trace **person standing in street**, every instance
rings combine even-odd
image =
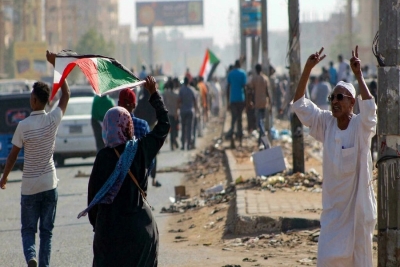
[[[328,75],[329,73],[329,81],[331,85],[331,86],[335,86],[337,83],[337,72],[335,68],[334,69],[334,65],[333,61],[330,61],[329,64]]]
[[[147,66],[143,65],[142,64],[141,71],[139,74],[139,78],[140,80],[144,80],[147,76],[146,67]]]
[[[185,145],[188,150],[192,149],[194,144],[192,142],[192,135],[194,115],[197,110],[197,105],[195,91],[193,87],[189,85],[189,80],[186,76],[184,79],[184,83],[179,91],[178,106],[181,118],[181,150],[185,150]]]
[[[254,92],[254,104],[256,120],[257,125],[259,128],[259,136],[258,145],[262,144],[261,143],[261,137],[266,135],[265,123],[266,125],[266,118],[269,118],[269,114],[272,109],[272,92],[268,76],[266,76],[262,71],[262,67],[260,63],[255,66],[256,73],[252,78],[249,84],[250,88],[252,88]],[[272,125],[269,125],[269,119],[267,119],[267,134],[268,134]]]
[[[330,106],[328,101],[328,97],[331,93],[332,89],[329,83],[324,79],[326,79],[325,77],[321,75],[321,76],[316,78],[315,83],[312,89],[311,90],[311,99],[320,109],[325,110],[329,110]]]
[[[20,150],[24,147],[24,165],[22,177],[21,192],[21,230],[23,250],[28,267],[46,267],[50,266],[52,232],[54,227],[58,197],[58,180],[53,159],[57,129],[66,110],[70,95],[70,90],[66,80],[61,86],[61,90],[62,94],[57,107],[53,111],[46,113],[45,108],[48,103],[50,94],[50,89],[47,84],[40,82],[34,83],[31,94],[30,103],[32,110],[30,116],[19,122],[14,134],[12,141],[13,145],[8,157],[6,163],[0,183],[1,189],[5,189],[9,174],[13,168]],[[40,239],[39,258],[37,256],[35,245],[35,238],[39,221],[39,235]],[[55,54],[48,51],[46,53],[47,61],[54,66],[55,64]]]
[[[206,123],[208,122],[209,103],[208,102],[209,94],[208,89],[203,77],[199,75],[198,80],[197,87],[198,87],[201,99],[201,101],[202,109],[203,113],[199,115],[201,115],[203,119],[203,122]]]
[[[127,88],[120,91],[119,94],[118,106],[124,107],[131,115],[133,123],[134,131],[134,136],[136,139],[140,139],[147,135],[150,131],[149,124],[145,120],[135,117],[133,112],[136,106],[136,95],[133,90]],[[162,185],[155,179],[156,175],[152,175],[152,185],[158,187]],[[147,171],[146,176],[150,176],[149,175],[155,167],[155,158],[152,164]]]
[[[104,117],[105,113],[111,108],[115,106],[115,104],[112,98],[107,95],[103,96],[101,96],[95,95],[93,100],[91,114],[92,114],[91,119],[91,123],[96,143],[97,151],[97,152],[104,147],[104,143],[102,137],[102,124]]]
[[[109,110],[105,116],[103,126],[103,134],[105,146],[96,156],[89,180],[88,189],[87,208],[78,214],[78,218],[87,215],[94,231],[93,246],[93,267],[119,267],[128,266],[153,267],[158,265],[159,234],[157,224],[147,200],[147,182],[146,170],[151,165],[154,158],[163,145],[170,127],[168,120],[167,111],[161,97],[156,88],[156,82],[154,77],[147,76],[145,87],[149,92],[150,96],[149,101],[156,113],[157,123],[150,133],[138,140],[134,140],[134,130],[131,115],[125,108],[117,106]]]
[[[323,143],[323,178],[322,203],[323,209],[320,220],[321,228],[318,243],[317,266],[338,266],[373,267],[373,237],[377,216],[377,207],[372,182],[372,162],[370,148],[371,137],[375,134],[377,120],[376,107],[373,97],[367,87],[361,71],[361,62],[358,56],[358,47],[357,45],[350,61],[351,68],[358,82],[361,98],[359,99],[360,113],[354,115],[353,110],[356,99],[356,90],[351,83],[339,81],[329,98],[332,111],[322,110],[309,100],[304,97],[307,81],[312,69],[326,56],[321,54],[323,49],[309,56],[297,87],[292,105],[292,109],[297,115],[302,123],[310,128],[310,135],[319,141]]]
[[[169,110],[168,117],[171,125],[170,136],[170,146],[172,151],[179,148],[178,141],[177,143],[178,133],[178,125],[179,121],[178,116],[178,101],[179,97],[178,93],[174,90],[175,87],[179,87],[179,82],[177,78],[176,78],[172,80],[172,81],[167,87],[166,85],[163,95],[163,99],[167,109]]]
[[[229,131],[228,136],[231,140],[231,147],[233,148],[235,147],[234,140],[234,131],[237,123],[236,139],[237,137],[241,146],[242,142],[243,133],[242,120],[242,114],[245,107],[245,88],[247,81],[246,74],[244,70],[240,68],[241,65],[239,60],[235,61],[234,69],[231,70],[228,75],[229,93],[229,108],[231,112],[231,126]]]
[[[338,55],[338,66],[337,77],[338,81],[341,81],[350,82],[349,77],[349,71],[350,67],[347,61],[343,59],[343,57],[342,55]]]
[[[219,79],[215,76],[213,76],[212,79],[211,83],[210,81],[211,101],[211,114],[216,117],[218,117],[219,116],[222,104],[222,99],[221,86],[219,82]]]

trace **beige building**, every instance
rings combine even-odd
[[[49,44],[50,49],[57,51],[61,49],[73,49],[76,45],[81,37],[90,29],[94,29],[101,34],[102,34],[106,41],[113,41],[116,46],[119,41],[118,8],[118,0],[93,0],[89,1],[73,0],[53,0],[51,1],[46,1],[45,7],[46,11],[46,38]]]
[[[104,37],[107,42],[113,42],[115,47],[113,55],[106,55],[114,57],[127,67],[132,66],[130,49],[131,45],[130,32],[130,26],[120,26],[118,23],[118,0],[92,0],[88,1],[84,0],[0,0],[0,78],[4,76],[4,64],[5,52],[13,42],[46,42],[48,50],[55,51],[60,51],[63,49],[74,49],[82,36],[90,29],[94,29]]]
[[[360,45],[359,49],[363,56],[363,61],[373,65],[377,65],[376,59],[371,52],[372,42],[376,34],[379,29],[379,0],[359,0],[359,12],[356,19],[359,26],[360,25],[359,32],[357,32],[357,36],[360,41]]]

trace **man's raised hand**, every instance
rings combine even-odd
[[[46,58],[48,62],[54,66],[55,66],[55,62],[56,54],[53,53],[48,51],[47,49],[46,54]]]
[[[352,58],[350,60],[350,65],[353,72],[355,76],[362,74],[361,67],[361,61],[358,57],[358,44],[355,48],[355,50],[352,50]]]
[[[322,47],[319,52],[317,52],[313,54],[311,54],[307,60],[305,68],[309,68],[310,70],[314,67],[327,56],[325,54],[321,56],[322,53],[324,49],[324,47]]]

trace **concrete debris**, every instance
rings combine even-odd
[[[167,232],[172,233],[178,233],[183,232],[185,231],[181,229],[175,230],[176,229],[172,229]]]
[[[259,176],[251,178],[247,180],[241,185],[238,184],[238,186],[243,186],[260,187],[260,190],[268,190],[274,192],[278,189],[295,192],[298,191],[305,191],[318,193],[322,193],[322,178],[315,170],[311,170],[306,173],[294,173],[284,172],[271,176]]]
[[[232,184],[224,186],[221,182],[210,187],[202,188],[199,195],[191,197],[188,194],[187,196],[183,186],[179,186],[175,187],[175,196],[168,199],[173,203],[168,207],[164,207],[161,209],[161,213],[181,213],[191,209],[197,209],[206,206],[210,206],[222,203],[226,203],[235,197],[235,184]],[[187,169],[188,171],[186,175],[188,179],[203,179],[219,171],[224,171],[224,152],[220,147],[208,146],[205,150],[197,154],[194,161],[190,162]]]
[[[78,171],[78,172],[75,176],[75,178],[77,178],[90,177],[90,174],[88,174],[79,170]]]

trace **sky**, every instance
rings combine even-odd
[[[238,17],[239,0],[203,0],[204,16],[204,26],[179,27],[184,32],[186,37],[213,37],[214,43],[222,47],[226,44],[230,44],[237,41],[238,35],[239,15]],[[308,20],[326,20],[331,12],[338,12],[344,9],[346,0],[299,0],[300,18],[301,21]],[[269,31],[288,30],[288,13],[287,8],[288,0],[267,0],[268,16],[268,27]],[[139,31],[144,30],[140,28],[136,29],[136,0],[119,0],[119,20],[120,24],[131,24],[131,39],[135,40]]]

